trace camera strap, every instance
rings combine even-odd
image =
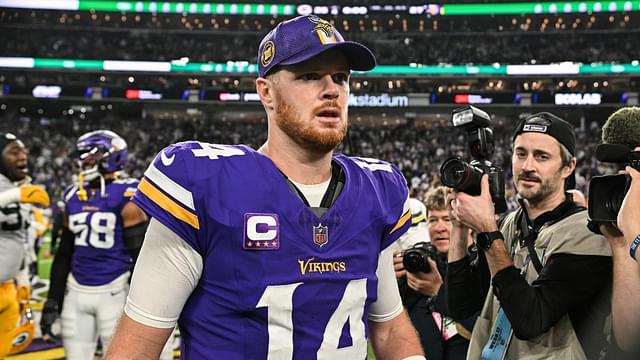
[[[518,240],[521,246],[526,246],[528,250],[529,256],[532,263],[539,275],[543,267],[541,261],[535,250],[535,242],[542,227],[546,225],[552,225],[573,214],[586,210],[587,209],[576,204],[570,194],[567,194],[564,201],[554,209],[542,214],[532,221],[529,218],[524,199],[520,198],[518,200],[520,207],[520,212],[516,217],[519,230]]]

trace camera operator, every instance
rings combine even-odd
[[[482,311],[474,327],[467,359],[574,359],[597,358],[606,345],[605,319],[610,307],[601,303],[603,289],[610,283],[611,266],[610,249],[603,237],[591,233],[586,226],[587,214],[583,207],[577,206],[565,192],[565,183],[575,169],[575,136],[572,126],[564,120],[550,113],[538,113],[528,117],[519,124],[513,136],[512,172],[514,185],[519,195],[520,208],[508,214],[498,229],[487,175],[482,176],[480,196],[474,196],[455,190],[449,197],[453,217],[462,223],[453,227],[448,261],[449,305],[455,313],[460,314],[482,306]],[[483,294],[468,276],[470,266],[465,244],[470,229],[476,230],[476,245],[483,251],[492,277],[490,290]],[[477,300],[486,296],[483,307]],[[470,296],[474,289],[479,290]]]
[[[639,351],[640,347],[640,285],[640,251],[637,251],[640,240],[640,172],[627,165],[626,170],[631,179],[631,183],[617,216],[617,228],[609,225],[600,225],[600,230],[608,240],[613,254],[613,284],[612,307],[612,321],[614,336],[619,346],[626,351]],[[640,151],[640,107],[630,107],[618,110],[610,116],[604,126],[602,139],[603,143],[624,145],[636,151]]]
[[[421,263],[413,262],[408,263],[406,269],[403,263],[404,258],[399,251],[394,258],[394,265],[403,303],[406,308],[415,327],[419,334],[428,359],[465,359],[469,343],[470,332],[477,317],[477,313],[463,320],[456,322],[451,319],[446,304],[446,290],[443,284],[443,279],[446,275],[446,259],[449,246],[451,227],[450,215],[446,207],[446,200],[448,189],[444,187],[438,187],[430,190],[426,195],[426,206],[428,237],[424,233],[424,239],[405,250],[402,254],[408,254],[407,250],[426,249],[417,253]],[[470,237],[467,245],[473,245]],[[430,244],[425,242],[430,237]]]

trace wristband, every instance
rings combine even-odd
[[[633,259],[637,261],[636,256],[636,252],[638,248],[640,245],[640,234],[638,234],[635,238],[631,244],[629,251],[630,255]]]

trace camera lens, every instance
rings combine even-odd
[[[442,165],[440,169],[440,180],[444,185],[466,193],[472,195],[479,195],[481,191],[480,184],[483,173],[483,171],[467,163],[459,158],[454,157],[446,160]]]
[[[424,273],[430,272],[430,268],[426,262],[426,259],[420,252],[410,251],[403,257],[403,265],[408,272],[413,273],[426,272]]]
[[[444,185],[451,187],[456,187],[463,182],[468,175],[468,164],[461,160],[456,158],[450,158],[443,163],[441,167],[441,180]]]
[[[589,200],[588,213],[591,220],[597,223],[615,223],[624,198],[630,185],[630,176],[627,174],[621,174],[617,175],[612,175],[596,176],[591,179],[589,190]]]

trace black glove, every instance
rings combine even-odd
[[[57,301],[53,299],[48,299],[45,303],[42,311],[42,315],[40,323],[40,327],[42,332],[43,338],[46,341],[56,341],[57,337],[52,333],[51,329],[53,324],[59,316],[60,307]]]

